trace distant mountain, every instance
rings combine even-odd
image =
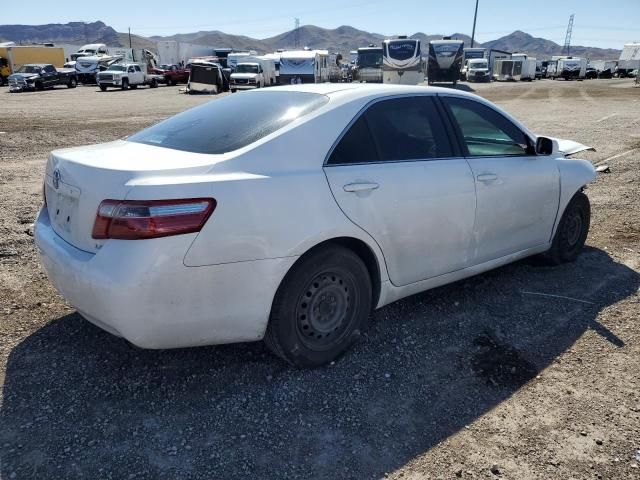
[[[343,26],[333,29],[327,29],[311,25],[304,25],[297,30],[291,30],[275,36],[263,39],[256,39],[246,36],[229,34],[219,31],[204,31],[166,36],[147,37],[131,35],[131,43],[134,48],[156,49],[156,42],[160,40],[172,40],[214,47],[229,47],[246,50],[255,50],[262,53],[272,52],[278,49],[294,48],[296,45],[313,49],[326,49],[346,54],[351,50],[371,44],[379,45],[386,36],[381,34],[368,32],[349,26]],[[112,46],[129,46],[129,38],[127,33],[119,33],[101,21],[91,23],[75,22],[35,26],[23,25],[0,25],[0,41],[13,41],[17,43],[43,43],[47,42],[79,44],[94,43],[105,43]],[[562,47],[553,41],[534,37],[522,31],[516,31],[511,34],[483,44],[477,43],[473,46],[491,48],[514,52],[524,52],[539,59],[562,54]],[[593,59],[618,59],[621,50],[576,46],[571,46],[571,53],[576,56],[583,56]],[[410,36],[419,39],[425,44],[430,40],[443,38],[442,35],[431,35],[419,32]],[[461,33],[456,33],[449,36],[465,41],[465,48],[471,45],[470,37]]]
[[[523,52],[537,58],[548,58],[554,55],[562,55],[563,47],[555,42],[541,38],[536,38],[531,35],[521,31],[517,31],[493,41],[485,42],[484,47],[512,52]],[[620,54],[620,50],[578,46],[571,46],[571,54],[575,56],[586,57],[593,59],[617,59]]]
[[[27,25],[0,25],[0,38],[3,41],[12,41],[18,44],[39,43],[47,43],[51,42],[58,43],[84,44],[93,43],[104,43],[110,45],[119,46],[119,40],[117,31],[100,21],[91,23],[79,22],[72,22],[65,24]]]

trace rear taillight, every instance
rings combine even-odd
[[[104,200],[99,206],[92,234],[93,239],[115,239],[134,240],[155,238],[196,232],[200,231],[216,207],[216,201],[211,198],[194,198],[190,199],[168,200]]]

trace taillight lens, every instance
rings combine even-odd
[[[92,234],[93,239],[115,239],[132,240],[156,238],[196,232],[200,231],[216,207],[216,199],[208,198],[193,198],[191,199],[138,201],[134,200],[104,200],[99,206]]]

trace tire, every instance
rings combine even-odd
[[[107,91],[107,86],[105,85],[99,85],[100,90],[103,92]]]
[[[575,261],[583,249],[588,234],[590,223],[590,203],[588,197],[582,192],[578,192],[572,197],[563,214],[552,242],[551,248],[542,255],[549,264],[556,265]]]
[[[130,85],[130,87],[133,91],[134,90],[138,88],[138,85],[136,84],[132,85]]]
[[[68,84],[67,85],[68,88],[76,88],[77,86],[77,80],[75,77],[71,77],[71,78]]]
[[[150,82],[150,88],[158,88],[158,83],[157,79],[153,78]]]
[[[129,86],[129,82],[127,78],[124,78],[122,81],[121,89],[124,90],[128,90]]]
[[[42,91],[44,90],[44,86],[41,82],[37,82],[35,85],[36,92],[37,91]]]
[[[366,266],[354,252],[341,246],[333,245],[320,248],[302,257],[286,275],[275,296],[264,341],[272,352],[296,367],[317,367],[335,360],[360,338],[361,334],[366,328],[372,305],[372,283]]]
[[[6,81],[4,76],[2,75],[0,75],[0,86],[2,86],[5,84],[5,80]]]

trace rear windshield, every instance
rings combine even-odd
[[[277,92],[261,91],[241,93],[225,96],[179,114],[129,137],[128,141],[196,153],[213,154],[221,154],[242,148],[274,132],[301,117],[319,108],[328,102],[328,97],[313,93],[285,91]]]

